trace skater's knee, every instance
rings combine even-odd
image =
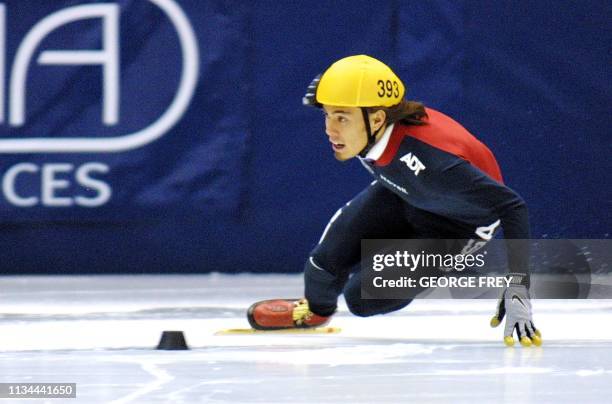
[[[345,293],[345,298],[348,309],[353,314],[360,317],[368,317],[381,314],[385,314],[399,310],[407,306],[412,300],[391,300],[363,299],[359,296],[347,296]]]
[[[357,300],[351,300],[347,299],[346,301],[349,311],[354,315],[361,317],[368,317],[377,314],[364,305],[361,299]]]
[[[349,310],[352,314],[361,317],[368,317],[377,313],[373,312],[369,306],[368,302],[369,301],[361,298],[361,290],[358,275],[354,275],[354,276],[349,283],[345,288],[343,292],[346,303]]]

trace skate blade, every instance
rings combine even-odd
[[[274,330],[258,330],[250,328],[245,328],[225,329],[217,331],[214,335],[236,335],[259,334],[332,334],[341,332],[341,328],[337,327],[318,327],[316,328],[297,328]]]

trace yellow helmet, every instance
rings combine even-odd
[[[306,95],[303,100],[303,104],[319,106],[323,104],[336,106],[357,107],[373,107],[378,106],[389,107],[397,104],[404,98],[405,88],[402,82],[387,65],[376,59],[366,55],[356,55],[343,58],[334,63],[321,75],[317,77],[309,87]]]

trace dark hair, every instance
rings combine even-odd
[[[372,113],[378,110],[383,110],[386,115],[386,119],[385,123],[389,125],[398,121],[407,125],[425,125],[423,118],[428,116],[425,110],[425,106],[421,103],[416,101],[408,101],[404,99],[399,103],[390,107],[369,107],[367,112]]]

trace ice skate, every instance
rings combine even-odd
[[[255,330],[276,330],[298,328],[316,328],[324,325],[329,321],[330,317],[325,317],[314,314],[310,311],[307,299],[275,299],[273,300],[266,300],[254,303],[248,310],[247,317],[250,324]]]

